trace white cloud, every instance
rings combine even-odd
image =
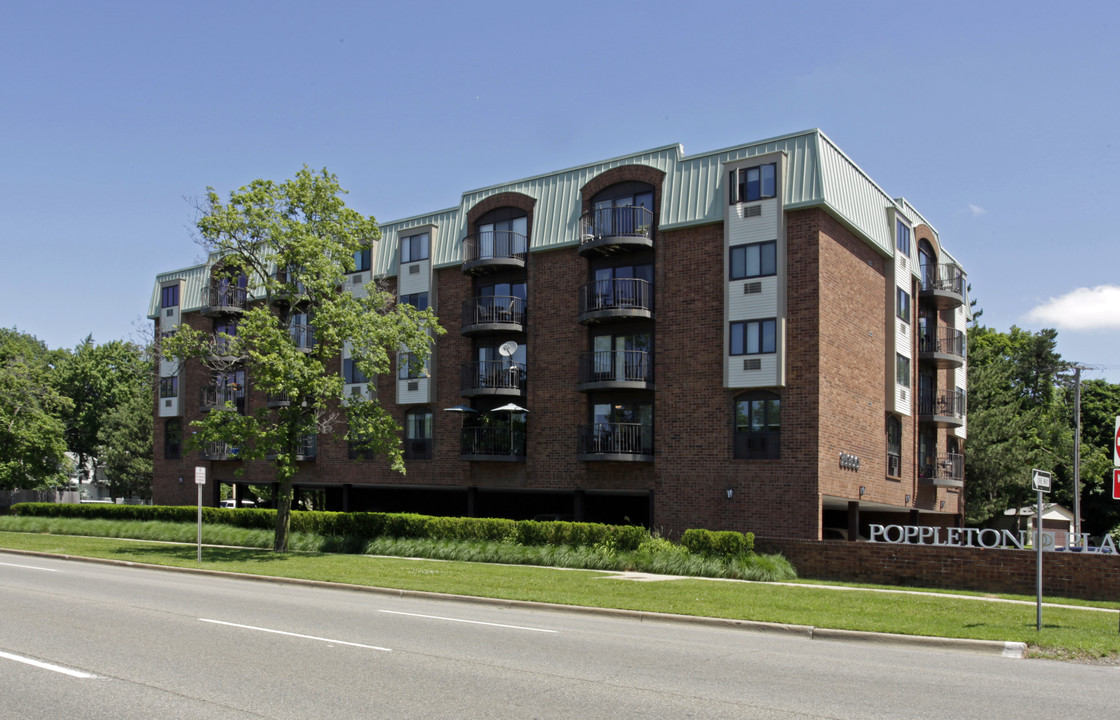
[[[987,210],[982,207],[972,203],[969,203],[969,209],[973,216],[981,216],[987,214]]]
[[[1079,288],[1060,297],[1052,298],[1029,311],[1026,316],[1027,319],[1060,329],[1075,330],[1120,329],[1120,286],[1101,285],[1093,288]]]

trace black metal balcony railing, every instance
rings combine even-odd
[[[952,418],[963,421],[966,414],[966,393],[955,391],[941,391],[939,392],[925,392],[919,393],[918,402],[918,412],[920,416],[931,416],[941,418]]]
[[[304,461],[316,459],[317,453],[317,435],[308,435],[300,438],[293,449],[294,453],[294,459],[297,461]],[[274,461],[277,457],[277,453],[268,453],[265,460]]]
[[[305,352],[310,352],[315,346],[314,328],[310,325],[302,324],[294,324],[289,326],[289,335],[296,348]]]
[[[235,285],[231,285],[224,283],[216,283],[202,289],[202,301],[203,309],[206,314],[211,314],[231,312],[239,312],[245,309],[248,298],[247,288]]]
[[[595,209],[581,216],[581,246],[608,238],[633,238],[648,241],[652,240],[653,212],[641,206],[627,206]]]
[[[527,255],[528,239],[525,235],[511,231],[487,231],[465,237],[462,242],[464,269],[489,264],[523,266]]]
[[[578,429],[578,451],[581,456],[612,456],[619,457],[632,456],[638,458],[653,458],[653,437],[652,426],[639,423],[596,423],[585,425],[580,425]]]
[[[650,317],[653,305],[652,284],[645,280],[634,278],[617,278],[609,280],[598,280],[581,286],[579,294],[579,311],[581,320],[605,316],[619,316]]]
[[[460,452],[462,456],[473,457],[479,459],[523,459],[525,455],[525,427],[512,427],[500,425],[462,428],[461,435]]]
[[[233,409],[239,412],[243,410],[244,395],[240,390],[226,386],[203,386],[199,388],[200,396],[200,409],[203,411],[231,409],[227,403],[231,403]]]
[[[506,361],[476,361],[461,364],[461,393],[466,394],[507,394],[520,395],[524,392],[526,368],[524,364]]]
[[[964,476],[964,455],[957,453],[937,453],[934,457],[928,458],[918,467],[919,479],[946,484],[963,484]]]
[[[919,353],[932,353],[953,355],[964,358],[967,350],[967,339],[964,332],[950,328],[938,328],[936,332],[928,332],[919,336]]]
[[[617,385],[649,384],[653,382],[653,368],[652,353],[635,350],[611,350],[609,351],[596,351],[581,353],[578,359],[578,382],[582,385],[596,384]]]
[[[501,329],[520,330],[524,327],[526,315],[526,300],[516,296],[495,295],[474,297],[462,302],[462,330],[491,326],[497,326]]]
[[[306,291],[303,283],[295,279],[294,271],[288,270],[277,270],[272,274],[271,278],[276,285],[273,291],[273,300],[278,301],[285,301],[303,297]]]
[[[202,459],[214,461],[220,461],[236,459],[239,454],[239,448],[229,443],[217,441],[202,444],[199,451]]]
[[[921,297],[931,300],[940,308],[952,308],[963,303],[965,288],[965,282],[963,270],[955,264],[938,264],[925,266],[922,272],[920,292]]]

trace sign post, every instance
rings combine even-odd
[[[206,482],[206,468],[203,466],[196,466],[195,471],[195,480],[198,490],[198,503],[197,520],[198,526],[197,539],[197,559],[198,563],[202,563],[202,501],[203,487]]]
[[[1036,630],[1041,631],[1042,605],[1042,552],[1043,538],[1042,534],[1043,518],[1043,494],[1049,492],[1051,488],[1051,473],[1044,470],[1032,469],[1032,488],[1037,491],[1037,503],[1035,536],[1034,540],[1036,548],[1036,586],[1037,592],[1036,615]]]

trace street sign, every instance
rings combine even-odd
[[[1032,469],[1032,488],[1037,491],[1042,492],[1050,492],[1051,488],[1051,472],[1036,469]]]
[[[195,469],[195,483],[198,485],[206,485],[206,468],[203,466],[197,466]]]
[[[1113,469],[1113,491],[1112,495],[1114,500],[1120,500],[1120,469]]]

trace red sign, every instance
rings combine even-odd
[[[1113,499],[1120,500],[1120,469],[1114,469],[1113,473]]]
[[[1116,430],[1114,440],[1114,466],[1120,466],[1120,416],[1117,416],[1116,423]]]

